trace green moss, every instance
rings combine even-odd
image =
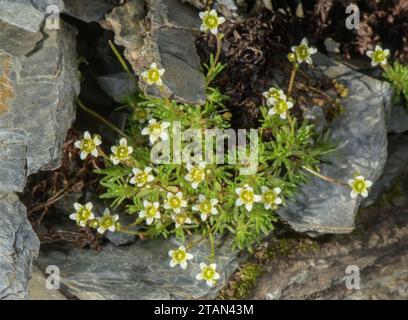
[[[316,251],[320,248],[317,242],[312,240],[306,239],[305,240],[289,238],[283,238],[277,240],[268,246],[266,254],[268,259],[274,259],[278,257],[291,255],[295,253],[304,253],[310,251]]]

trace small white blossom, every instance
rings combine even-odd
[[[116,165],[123,161],[130,159],[130,155],[133,151],[133,147],[127,145],[127,141],[126,138],[122,138],[119,143],[119,146],[115,146],[111,147],[111,151],[112,153],[110,157],[110,158],[115,166]]]
[[[247,210],[247,211],[251,211],[255,202],[260,202],[262,199],[260,195],[258,195],[254,194],[253,188],[248,185],[244,185],[244,187],[242,188],[236,188],[235,192],[238,196],[238,198],[236,201],[236,206],[240,206],[244,205]]]
[[[186,252],[186,248],[183,246],[178,246],[180,247],[176,250],[170,250],[168,253],[171,258],[170,264],[171,268],[179,264],[180,265],[182,269],[186,269],[187,265],[187,260],[189,260],[193,259],[193,255]]]
[[[366,190],[372,186],[372,182],[370,180],[366,180],[363,176],[359,175],[353,179],[349,179],[348,183],[352,189],[351,194],[351,198],[356,198],[360,193],[364,198],[368,196],[368,190]]]
[[[165,74],[165,69],[159,69],[156,64],[157,63],[152,63],[149,69],[145,71],[141,74],[145,82],[149,85],[153,85],[162,86],[163,84],[161,77]]]
[[[382,46],[377,45],[374,51],[372,50],[367,51],[367,55],[370,59],[371,57],[371,65],[374,67],[378,65],[380,65],[384,66],[387,64],[387,60],[390,54],[390,50],[386,49],[384,50],[380,47]]]
[[[74,209],[75,207],[76,212],[71,214],[69,217],[71,220],[75,220],[79,226],[84,227],[86,227],[87,223],[91,220],[94,219],[94,215],[92,211],[93,207],[93,203],[89,202],[84,205],[77,203],[74,204]]]
[[[144,210],[143,210],[139,212],[139,216],[140,218],[144,218],[146,219],[146,223],[147,225],[151,225],[154,221],[156,219],[160,219],[161,215],[159,209],[159,203],[157,202],[152,203],[146,200],[143,201]]]
[[[192,221],[190,217],[185,213],[181,213],[177,214],[172,214],[171,216],[175,223],[175,228],[178,228],[183,225],[188,224],[192,224]]]
[[[185,179],[191,183],[193,189],[197,189],[198,186],[200,182],[204,181],[205,177],[205,169],[206,165],[205,162],[200,162],[196,168],[192,165],[188,163],[186,166],[188,173],[185,177]]]
[[[201,31],[206,32],[207,32],[209,29],[212,34],[217,35],[219,25],[220,25],[225,22],[225,18],[223,17],[218,17],[218,16],[217,12],[213,9],[210,11],[201,12],[200,11],[199,16],[202,20],[201,28]]]
[[[276,187],[272,190],[265,186],[261,186],[262,192],[262,198],[264,205],[265,209],[275,208],[276,207],[281,204],[282,204],[282,200],[279,196],[280,192],[281,194],[281,189],[278,187]]]
[[[119,216],[116,214],[112,216],[110,213],[109,209],[106,208],[104,212],[103,211],[103,216],[98,218],[99,227],[97,228],[98,233],[102,234],[107,230],[113,232],[117,229],[119,224],[118,225]]]
[[[136,108],[133,113],[132,118],[140,123],[143,123],[147,121],[148,120],[152,119],[152,117],[150,114],[150,113],[149,109],[139,107],[141,108]]]
[[[221,279],[220,278],[220,274],[216,272],[216,267],[218,266],[214,263],[209,265],[207,265],[204,263],[200,263],[200,267],[201,271],[196,277],[196,279],[202,281],[202,280],[206,281],[207,285],[211,287],[216,284],[217,280]]]
[[[200,194],[198,198],[198,203],[192,206],[192,210],[195,211],[199,211],[202,221],[206,221],[209,215],[217,215],[218,211],[216,207],[215,206],[219,203],[218,199],[207,199],[204,195]]]
[[[143,171],[137,168],[132,169],[132,171],[134,175],[130,180],[130,183],[133,184],[137,185],[138,187],[142,187],[148,183],[154,181],[154,176],[150,174],[149,174],[152,170],[152,168],[150,167],[145,167]]]
[[[142,135],[149,135],[149,139],[151,143],[152,144],[153,144],[160,138],[164,141],[168,139],[168,137],[167,128],[171,126],[169,122],[165,122],[159,123],[154,119],[150,119],[149,122],[148,126],[144,128],[141,132]]]
[[[178,192],[175,194],[168,192],[167,197],[167,199],[164,204],[164,208],[173,210],[176,214],[180,213],[181,209],[187,207],[187,201],[183,199],[183,194],[182,192]]]
[[[92,137],[90,133],[86,130],[84,133],[83,139],[74,143],[74,146],[79,149],[80,149],[81,153],[80,154],[80,158],[83,160],[90,154],[95,157],[98,157],[98,151],[97,147],[102,143],[101,139],[99,135],[95,135]]]
[[[271,87],[268,91],[264,92],[263,95],[265,98],[268,106],[272,106],[273,105],[278,101],[282,99],[286,99],[286,95],[284,94],[283,90],[278,89],[274,87]]]
[[[273,115],[278,114],[282,119],[286,119],[287,117],[287,113],[289,109],[293,108],[293,102],[289,100],[288,101],[285,94],[282,98],[275,101],[272,108],[269,110],[268,115]]]
[[[312,64],[313,62],[311,56],[317,52],[317,48],[309,47],[308,41],[305,37],[298,46],[293,46],[291,49],[295,55],[298,63],[301,64],[302,62],[306,62],[308,64]]]

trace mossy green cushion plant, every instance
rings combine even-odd
[[[109,155],[102,150],[100,137],[86,132],[82,141],[75,143],[81,151],[81,158],[88,156],[102,156],[105,160],[105,168],[96,170],[101,175],[100,184],[107,190],[100,198],[110,199],[112,211],[120,208],[136,218],[131,225],[121,225],[116,216],[106,210],[102,218],[95,218],[91,204],[75,204],[76,213],[70,216],[82,226],[88,226],[102,233],[106,231],[124,232],[138,235],[144,239],[175,236],[184,244],[168,252],[170,266],[185,269],[193,257],[189,250],[200,241],[208,241],[211,251],[208,261],[202,261],[197,279],[204,281],[210,286],[215,284],[220,276],[217,270],[217,264],[215,240],[217,235],[231,234],[236,249],[250,249],[272,230],[277,219],[276,210],[285,204],[285,199],[293,196],[310,173],[335,183],[348,184],[335,181],[318,173],[316,167],[322,156],[331,150],[331,146],[315,133],[313,126],[305,121],[299,122],[290,112],[297,102],[290,96],[300,62],[312,63],[312,54],[316,52],[305,40],[288,55],[293,67],[286,93],[278,88],[272,88],[265,94],[265,105],[261,106],[260,127],[244,134],[242,143],[221,151],[222,161],[214,161],[232,134],[234,142],[236,131],[230,128],[231,114],[223,106],[227,98],[217,89],[210,85],[224,67],[219,61],[223,36],[218,30],[218,25],[224,21],[214,10],[200,14],[203,21],[202,30],[211,32],[217,41],[217,52],[204,67],[207,86],[206,103],[195,105],[181,103],[166,97],[163,85],[164,70],[154,63],[141,75],[146,84],[157,88],[161,93],[161,97],[147,96],[141,93],[127,97],[127,103],[132,113],[128,120],[125,132],[117,145],[113,146]],[[211,139],[209,144],[201,140],[193,146],[191,139],[177,139],[178,134],[197,131],[207,138],[209,130],[217,130],[218,142]],[[161,146],[168,146],[163,152],[168,161],[152,162],[152,153]],[[365,180],[358,175],[359,184],[351,182],[353,196],[359,193],[365,196],[366,188],[361,185]],[[202,153],[196,153],[197,147]]]

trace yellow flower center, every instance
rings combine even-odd
[[[136,183],[139,184],[144,184],[142,185],[146,184],[148,178],[148,174],[144,172],[143,172],[139,173],[139,174],[135,176]]]
[[[87,221],[89,218],[91,214],[91,211],[87,209],[84,206],[77,211],[77,220],[80,221]]]
[[[296,49],[296,53],[298,57],[302,60],[306,60],[309,56],[308,47],[302,44],[303,45],[299,45]]]
[[[159,136],[161,133],[162,129],[160,124],[159,123],[155,123],[155,124],[150,125],[149,130],[150,134],[155,136]]]
[[[286,102],[283,100],[279,100],[276,106],[277,113],[282,114],[284,114],[287,110],[288,107]]]
[[[128,157],[129,153],[127,146],[119,146],[117,150],[116,155],[119,159],[126,159]]]
[[[146,110],[140,108],[135,111],[134,116],[136,120],[144,120],[146,119],[148,114]]]
[[[200,203],[200,211],[203,213],[207,214],[211,213],[212,207],[211,201],[209,200],[204,200],[204,201]]]
[[[353,183],[353,187],[354,191],[358,192],[359,193],[363,192],[366,188],[366,184],[365,181],[361,180],[357,180]]]
[[[170,206],[173,208],[180,208],[181,206],[181,199],[177,197],[171,197],[171,199],[169,201]]]
[[[269,204],[274,204],[276,199],[276,195],[274,191],[270,190],[270,191],[265,192],[263,196],[264,197],[264,201]]]
[[[160,74],[158,70],[159,69],[150,69],[148,72],[148,79],[152,82],[157,82],[160,78]]]
[[[384,52],[381,50],[377,50],[379,51],[375,51],[373,55],[373,60],[378,63],[379,63],[385,60],[386,58]]]
[[[107,229],[113,226],[114,225],[114,221],[111,216],[107,216],[103,217],[100,223],[100,224],[103,228]]]
[[[212,15],[206,15],[206,16],[203,21],[206,26],[211,29],[216,28],[218,25],[218,21],[217,17],[216,17]]]
[[[206,280],[212,280],[214,278],[215,274],[215,270],[214,270],[210,267],[205,267],[202,273],[203,274],[203,278]]]
[[[146,215],[149,217],[154,218],[156,216],[157,210],[154,206],[148,206],[146,209]]]
[[[179,249],[175,251],[173,255],[173,259],[177,262],[179,263],[185,260],[186,258],[186,252],[182,250]]]
[[[205,174],[204,170],[203,169],[193,168],[191,171],[192,180],[195,182],[199,182],[203,180],[204,180]]]
[[[243,202],[248,204],[253,203],[254,199],[254,196],[253,191],[249,190],[245,190],[241,193],[240,197]]]
[[[81,144],[80,149],[85,152],[90,153],[91,153],[93,149],[94,151],[95,145],[92,139],[83,139],[81,142]]]

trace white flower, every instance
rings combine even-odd
[[[356,198],[360,193],[364,198],[368,196],[368,190],[366,190],[372,186],[372,182],[370,180],[366,180],[363,176],[359,175],[353,179],[349,179],[348,183],[352,189],[351,194],[351,198]]]
[[[158,69],[156,63],[152,63],[149,69],[145,71],[141,74],[145,82],[149,85],[153,85],[162,86],[163,84],[161,77],[165,74],[165,69]]]
[[[167,199],[164,204],[164,208],[173,210],[176,214],[180,213],[182,207],[187,207],[187,201],[183,199],[183,195],[182,192],[179,192],[175,194],[168,192],[167,197]]]
[[[281,204],[282,204],[282,199],[278,196],[281,192],[281,190],[279,187],[275,187],[273,190],[269,190],[269,188],[265,186],[261,186],[262,192],[262,201],[263,199],[265,209],[275,208],[276,207]]]
[[[309,64],[313,63],[311,56],[317,52],[317,48],[309,47],[308,41],[305,37],[298,46],[294,46],[290,49],[294,52],[297,61],[300,65],[303,61]]]
[[[161,215],[159,209],[159,203],[157,202],[152,203],[144,199],[143,204],[143,205],[145,209],[139,212],[139,216],[140,218],[144,218],[146,219],[146,223],[147,225],[151,225],[154,221],[156,219],[160,219]]]
[[[200,267],[201,271],[196,277],[196,279],[201,281],[202,280],[206,281],[207,285],[211,287],[211,286],[215,285],[217,280],[220,279],[220,274],[216,272],[216,267],[218,266],[214,263],[209,265],[209,266],[204,263],[200,263]]]
[[[69,217],[71,220],[75,220],[79,226],[84,227],[86,227],[87,223],[91,220],[94,219],[94,215],[92,211],[93,205],[90,201],[84,205],[77,203],[74,204],[74,209],[75,207],[76,212],[71,214]]]
[[[192,220],[188,217],[186,213],[181,213],[177,214],[172,214],[171,216],[175,223],[175,228],[179,228],[181,226],[185,224],[192,224]]]
[[[205,169],[206,165],[205,162],[200,162],[198,166],[196,167],[188,163],[186,166],[188,171],[188,173],[185,177],[185,179],[191,183],[193,189],[197,189],[198,186],[200,182],[204,181],[205,177]]]
[[[204,195],[200,194],[198,198],[198,202],[197,204],[192,206],[192,210],[195,211],[199,211],[202,221],[206,221],[207,217],[210,215],[216,215],[218,214],[218,210],[214,207],[219,203],[218,199],[207,199]]]
[[[136,184],[138,187],[142,187],[148,183],[152,182],[154,180],[154,176],[149,174],[152,170],[152,168],[150,167],[145,167],[145,169],[143,171],[137,168],[132,169],[132,171],[134,175],[130,180],[131,185],[132,184]]]
[[[97,228],[98,233],[102,234],[107,230],[113,232],[118,228],[119,224],[118,225],[119,216],[116,214],[112,216],[110,213],[109,209],[106,208],[104,212],[102,217],[98,218],[99,227]]]
[[[171,258],[170,265],[172,267],[176,266],[178,264],[180,265],[182,269],[186,269],[187,265],[187,260],[189,260],[193,259],[193,255],[186,252],[186,250],[184,246],[178,246],[180,247],[176,250],[170,250],[168,253]]]
[[[248,185],[244,185],[244,187],[242,188],[236,188],[235,192],[238,196],[238,198],[236,201],[236,206],[240,206],[245,205],[247,211],[251,211],[255,202],[260,202],[262,199],[260,195],[258,195],[254,194],[253,188]]]
[[[81,150],[80,157],[83,160],[90,154],[95,157],[98,157],[98,151],[97,147],[102,143],[101,139],[99,135],[95,135],[92,137],[90,133],[86,130],[84,133],[83,139],[74,143],[75,147]]]
[[[201,31],[206,32],[207,32],[209,29],[212,34],[217,35],[218,31],[218,26],[225,22],[225,18],[223,17],[218,17],[217,13],[214,9],[210,11],[201,12],[200,11],[199,16],[202,20],[201,28]]]
[[[286,95],[284,95],[283,98],[275,101],[272,108],[269,110],[268,115],[273,115],[278,114],[282,119],[286,119],[287,117],[287,113],[289,109],[293,108],[293,102],[290,102],[292,101],[286,99]]]
[[[267,105],[270,106],[274,105],[276,102],[282,99],[286,99],[286,95],[284,94],[283,90],[278,89],[273,87],[271,87],[268,91],[264,92],[263,95],[266,99]]]
[[[152,117],[150,114],[150,113],[149,109],[145,108],[136,108],[133,113],[132,118],[140,123],[144,123],[146,121],[151,119]]]
[[[164,141],[168,139],[168,136],[167,129],[170,125],[170,123],[168,122],[157,123],[156,119],[151,119],[150,118],[148,127],[145,127],[141,132],[142,135],[149,135],[149,139],[151,143],[152,144],[153,144],[160,138]]]
[[[124,138],[122,138],[119,143],[119,146],[115,146],[111,147],[111,149],[112,153],[110,157],[113,163],[113,164],[117,165],[118,164],[122,161],[128,160],[130,158],[130,154],[134,151],[132,147],[127,145],[127,140]]]
[[[382,46],[377,45],[374,51],[371,50],[367,51],[367,56],[372,59],[371,64],[374,67],[380,64],[380,65],[384,65],[383,66],[387,64],[387,60],[390,54],[390,50],[386,49],[384,50],[380,47]]]

